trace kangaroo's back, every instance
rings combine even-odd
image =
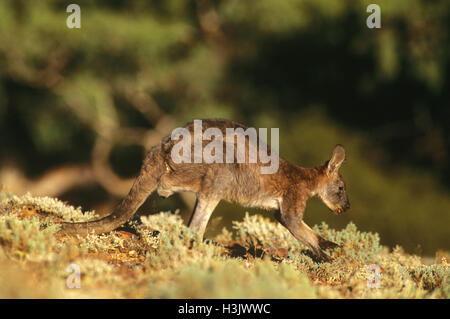
[[[292,166],[281,158],[256,134],[256,130],[234,121],[219,119],[209,119],[201,121],[201,133],[203,137],[199,142],[202,152],[196,153],[195,137],[196,129],[194,121],[190,122],[184,127],[190,134],[190,147],[191,161],[178,162],[174,156],[174,148],[181,142],[169,136],[162,140],[163,155],[166,169],[161,178],[158,189],[158,193],[163,196],[168,196],[175,191],[207,192],[212,196],[220,197],[225,200],[246,206],[268,208],[278,208],[275,202],[274,193],[281,195],[283,186],[288,182],[283,175],[278,174],[278,170],[272,174],[261,174],[261,168],[270,165],[266,162],[262,162],[259,151],[263,146],[267,151],[267,156],[275,155],[279,165],[284,173]],[[216,133],[212,139],[208,138],[208,130],[215,130]],[[209,161],[205,156],[211,153],[213,158]],[[197,155],[202,155],[202,158],[195,159]],[[215,143],[216,148],[211,151]]]

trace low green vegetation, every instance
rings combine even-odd
[[[360,232],[352,222],[340,231],[332,230],[324,223],[314,228],[324,237],[341,245],[337,250],[327,252],[335,259],[332,263],[315,263],[307,249],[294,239],[282,226],[260,215],[245,215],[244,220],[234,222],[232,231],[225,228],[211,240],[200,241],[199,236],[186,227],[178,213],[162,213],[142,217],[140,222],[131,222],[126,231],[120,230],[103,235],[82,237],[66,237],[57,235],[58,222],[64,220],[78,221],[95,218],[94,211],[83,214],[80,208],[76,209],[52,198],[36,198],[26,195],[21,197],[0,193],[0,298],[234,298],[450,298],[450,285],[448,254],[439,251],[434,259],[407,254],[398,246],[393,249],[381,246],[378,234]],[[80,268],[80,288],[67,288],[68,266],[74,264]]]

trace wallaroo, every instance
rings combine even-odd
[[[215,139],[220,141],[220,136],[226,136],[227,128],[239,129],[232,141],[235,145],[233,151],[234,161],[212,162],[181,161],[172,152],[178,143],[186,143],[185,139],[175,139],[170,136],[163,139],[160,144],[153,147],[145,157],[141,170],[129,193],[110,215],[94,221],[78,223],[63,223],[60,232],[64,234],[84,234],[93,233],[98,234],[114,230],[129,220],[152,192],[156,190],[160,196],[168,197],[175,192],[186,191],[194,192],[197,197],[195,208],[188,225],[203,236],[212,212],[222,199],[248,207],[257,207],[276,211],[276,216],[280,223],[287,228],[295,238],[310,248],[318,261],[330,261],[330,257],[323,250],[338,247],[338,245],[319,236],[302,220],[308,197],[318,196],[330,210],[339,215],[350,207],[345,188],[345,184],[339,173],[339,169],[345,159],[345,149],[340,145],[335,146],[330,160],[313,168],[306,168],[294,165],[279,157],[278,170],[270,174],[261,174],[261,167],[270,165],[267,160],[251,162],[247,151],[244,162],[238,161],[239,149],[250,150],[261,137],[252,140],[246,134],[248,127],[233,121],[218,119],[208,119],[201,122],[202,133],[209,128],[217,128],[223,135],[215,135]],[[183,127],[191,134],[191,151],[195,153],[194,146],[194,120]],[[221,138],[222,150],[231,141],[226,138]],[[200,139],[204,148],[211,142],[206,139]],[[270,157],[274,151],[269,147],[267,154]],[[238,142],[245,143],[245,148],[239,147]]]

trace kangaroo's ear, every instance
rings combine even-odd
[[[345,150],[343,146],[338,144],[339,145],[336,145],[333,151],[332,156],[328,163],[327,168],[327,174],[328,176],[332,174],[337,173],[340,167],[344,161],[345,159]]]

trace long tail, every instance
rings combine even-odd
[[[122,201],[114,210],[111,214],[98,220],[86,222],[74,223],[67,222],[63,223],[59,233],[65,235],[76,235],[99,234],[111,231],[122,225],[132,217],[140,206],[144,203],[146,199],[156,188],[164,167],[163,160],[161,156],[160,147],[159,145],[153,148],[148,154],[145,159],[140,172],[127,196]]]

